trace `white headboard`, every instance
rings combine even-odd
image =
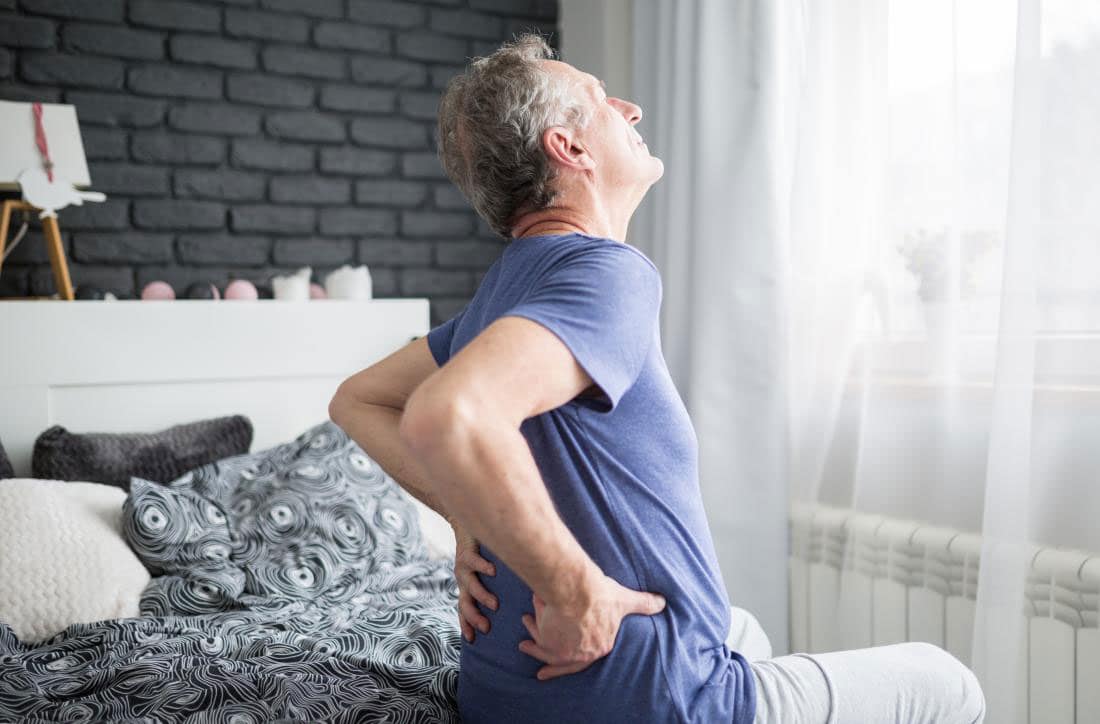
[[[152,432],[176,424],[227,414],[247,414],[255,430],[252,451],[292,439],[309,427],[327,419],[327,405],[338,384],[349,375],[373,363],[429,329],[429,303],[424,298],[359,302],[330,300],[303,302],[260,301],[88,302],[28,301],[0,302],[0,437],[18,476],[30,476],[30,458],[36,436],[55,423],[77,432]]]

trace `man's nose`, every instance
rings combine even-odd
[[[642,109],[637,105],[629,101],[617,98],[613,98],[615,106],[631,125],[637,124],[643,117]]]

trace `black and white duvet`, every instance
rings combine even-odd
[[[44,644],[26,647],[0,622],[0,721],[92,721],[115,720],[215,722],[322,721],[444,722],[457,720],[454,704],[459,641],[454,609],[457,593],[449,562],[430,560],[421,539],[415,510],[384,472],[334,424],[322,423],[286,445],[204,466],[165,486],[134,479],[122,520],[130,545],[156,576],[142,595],[142,617],[73,625]]]

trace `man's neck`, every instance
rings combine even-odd
[[[570,203],[572,194],[566,193],[561,195],[559,203],[549,208],[521,214],[512,228],[512,237],[517,238],[541,235],[577,233],[621,241],[625,240],[630,213],[614,213],[604,204],[595,203],[582,205]]]

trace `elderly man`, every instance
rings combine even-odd
[[[458,542],[455,569],[460,588],[459,615],[463,638],[458,694],[459,714],[467,722],[754,722],[894,721],[901,709],[860,709],[864,698],[890,699],[891,691],[856,698],[853,710],[833,701],[829,668],[817,659],[789,657],[752,665],[725,645],[731,610],[716,561],[697,482],[697,444],[692,425],[665,366],[659,339],[660,276],[649,259],[623,241],[631,215],[663,169],[634,128],[643,115],[635,104],[607,96],[599,79],[556,60],[541,37],[525,36],[473,64],[450,83],[440,106],[440,155],[446,172],[483,218],[510,242],[466,309],[428,334],[342,384],[330,406],[330,416],[410,492],[452,521]],[[938,649],[911,643],[897,648],[900,679],[939,666],[956,695],[913,721],[974,722],[980,718],[963,666]],[[877,665],[845,669],[856,679],[877,673]]]

